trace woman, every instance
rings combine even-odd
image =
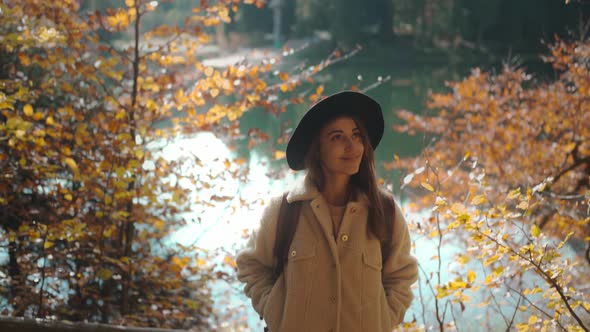
[[[300,122],[289,141],[286,152],[289,166],[295,170],[307,170],[306,176],[282,197],[272,198],[263,215],[259,229],[253,233],[247,248],[237,256],[238,279],[246,284],[244,292],[251,299],[254,308],[265,321],[270,332],[306,331],[358,332],[389,331],[402,321],[413,297],[410,287],[417,278],[417,263],[410,253],[410,237],[403,215],[391,195],[378,189],[374,168],[374,152],[383,134],[383,116],[379,104],[369,97],[359,92],[345,91],[327,97],[309,109]],[[277,228],[288,222],[295,222],[292,237],[277,236]],[[276,251],[277,242],[289,241],[286,262]],[[284,214],[285,201],[301,207]]]

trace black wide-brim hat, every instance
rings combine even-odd
[[[306,167],[304,160],[310,145],[314,137],[326,123],[335,118],[344,115],[350,115],[361,121],[368,135],[373,151],[377,147],[382,137],[384,129],[384,123],[382,111],[380,105],[373,99],[363,93],[352,91],[343,91],[327,97],[318,102],[309,109],[300,121],[290,139],[287,146],[286,153],[287,161],[290,168],[294,170],[302,170]]]

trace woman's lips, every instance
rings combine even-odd
[[[359,159],[360,157],[360,155],[356,156],[349,156],[340,158],[341,160],[346,161],[355,161]]]

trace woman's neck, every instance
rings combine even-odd
[[[337,175],[325,174],[325,180],[324,187],[322,190],[322,194],[329,204],[337,206],[341,206],[346,205],[349,198],[350,189],[349,186],[350,180],[350,176],[346,175]]]

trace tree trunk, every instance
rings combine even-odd
[[[392,41],[395,37],[393,28],[394,20],[393,18],[394,14],[394,7],[393,0],[378,0],[377,8],[379,9],[378,14],[379,12],[380,18],[379,35],[382,40],[387,41]]]

